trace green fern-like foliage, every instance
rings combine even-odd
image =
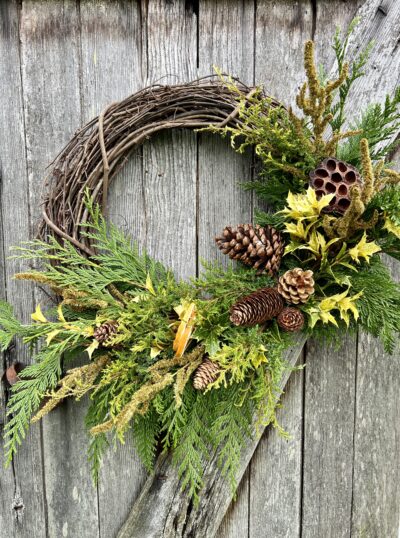
[[[349,76],[339,88],[338,93],[338,98],[334,103],[331,109],[332,118],[330,124],[334,132],[340,132],[346,120],[345,110],[347,99],[354,82],[365,75],[365,68],[373,45],[372,41],[356,56],[351,65]],[[350,38],[360,19],[355,18],[350,24],[344,36],[343,37],[340,28],[336,30],[333,41],[333,48],[335,52],[338,73],[342,70],[345,63]],[[352,139],[350,137],[348,144]]]
[[[56,387],[61,375],[61,360],[64,351],[69,350],[70,351],[77,347],[79,338],[75,338],[68,337],[62,342],[48,346],[36,355],[34,364],[27,367],[19,374],[21,379],[13,386],[13,393],[8,403],[8,409],[7,414],[9,418],[5,427],[5,441],[4,446],[6,462],[10,463],[19,446],[24,438],[29,427],[32,415],[38,410],[45,394]]]
[[[157,450],[158,440],[160,432],[160,424],[159,417],[155,409],[152,405],[145,416],[139,415],[136,418],[133,424],[132,430],[133,438],[137,452],[143,464],[148,472],[153,471]]]
[[[338,152],[339,158],[358,167],[360,166],[360,155],[359,148],[361,139],[365,138],[368,140],[371,153],[371,157],[373,161],[377,161],[391,154],[398,147],[399,143],[395,136],[398,132],[400,127],[400,87],[395,92],[393,96],[387,96],[383,105],[379,104],[370,105],[361,114],[360,118],[352,125],[352,129],[360,131],[360,134],[351,138],[341,146]]]
[[[389,272],[379,257],[373,257],[369,266],[364,266],[362,270],[352,276],[352,285],[355,292],[361,291],[362,295],[358,301],[358,307],[360,311],[360,324],[363,329],[372,336],[381,338],[386,351],[390,353],[393,352],[397,335],[400,331],[400,285],[393,281]]]
[[[14,316],[12,306],[6,302],[0,301],[0,318],[2,321],[2,327],[0,331],[0,351],[6,351],[15,336],[20,335],[23,330],[23,326]]]
[[[22,325],[14,317],[8,304],[0,305],[0,342],[4,350],[15,336],[39,350],[32,365],[23,370],[20,381],[13,387],[8,409],[9,420],[6,427],[7,461],[11,460],[26,432],[33,416],[42,417],[48,407],[39,408],[46,397],[52,408],[68,396],[89,393],[90,403],[85,424],[91,433],[88,455],[96,481],[104,452],[113,441],[123,441],[128,427],[132,430],[135,446],[147,470],[151,470],[159,447],[174,451],[174,460],[184,486],[196,500],[203,483],[204,462],[217,451],[221,470],[233,485],[242,445],[252,432],[253,412],[259,415],[260,422],[277,424],[274,412],[278,399],[277,387],[283,370],[282,351],[289,343],[276,332],[261,332],[254,328],[235,329],[229,321],[229,308],[240,296],[274,283],[269,276],[258,277],[251,270],[231,267],[227,271],[217,265],[205,264],[201,276],[187,283],[176,281],[172,274],[142,252],[113,226],[107,225],[97,209],[88,205],[93,221],[87,231],[99,253],[89,259],[82,257],[71,245],[34,241],[16,251],[19,257],[26,260],[39,259],[44,268],[20,274],[16,277],[48,285],[61,296],[60,306],[44,312],[38,306],[30,324]],[[198,365],[205,353],[220,366],[221,377],[205,394],[194,390],[189,378],[193,368],[190,361],[193,353]],[[174,355],[173,343],[180,320],[178,314],[187,304],[195,306],[196,320],[186,353],[181,357]],[[74,370],[75,385],[69,385],[66,393],[61,365],[83,351],[95,368],[98,359],[106,357],[104,365],[88,383],[84,369]],[[114,320],[119,329],[102,347],[93,337],[95,329],[108,320]],[[121,421],[138,397],[141,401],[126,423]]]

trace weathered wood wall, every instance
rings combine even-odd
[[[1,239],[0,294],[15,305],[17,314],[27,320],[39,295],[28,285],[12,281],[18,262],[4,261],[9,247],[32,235],[38,215],[40,192],[46,166],[80,125],[101,111],[104,106],[156,81],[172,83],[211,73],[213,63],[250,84],[264,83],[269,92],[289,104],[303,78],[301,61],[303,40],[315,36],[320,61],[330,65],[334,57],[329,43],[336,25],[346,26],[363,1],[321,0],[261,0],[141,1],[0,1],[0,235]],[[304,354],[307,368],[293,375],[284,398],[281,422],[293,435],[288,443],[278,438],[275,432],[267,430],[241,483],[237,500],[226,515],[218,534],[219,538],[249,537],[254,538],[397,537],[400,511],[400,411],[398,354],[388,358],[377,343],[361,335],[356,339],[345,339],[340,352],[308,344]],[[218,256],[212,238],[226,223],[250,220],[254,206],[251,196],[241,191],[237,181],[252,176],[251,158],[235,156],[225,142],[181,131],[160,136],[132,157],[111,190],[109,214],[112,220],[133,233],[150,251],[185,278],[199,271],[199,258],[214,259]],[[31,431],[13,466],[0,473],[0,537],[57,537],[108,538],[116,535],[147,476],[130,445],[108,454],[97,490],[93,487],[85,458],[86,436],[82,424],[86,403],[64,405]],[[399,55],[399,48],[378,29],[381,17],[391,17],[400,34],[398,2],[378,2],[365,16],[373,18],[376,32],[364,38],[376,37],[380,63]],[[378,99],[398,83],[398,71],[382,78],[382,70],[373,65],[369,93],[360,85],[359,96]],[[4,362],[30,358],[18,347],[4,356]],[[5,392],[0,388],[0,429],[4,422]]]

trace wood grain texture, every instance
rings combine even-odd
[[[297,91],[304,79],[303,68],[303,47],[304,41],[312,37],[313,19],[313,9],[311,0],[259,0],[257,4],[257,10],[255,18],[255,80],[259,83],[263,83],[270,94],[287,105],[293,104]]]
[[[400,24],[400,3],[396,0],[369,0],[360,7],[358,14],[361,20],[352,37],[349,46],[349,55],[354,54],[372,42],[373,46],[367,66],[367,77],[357,80],[352,90],[350,103],[347,109],[349,117],[353,116],[355,110],[351,103],[358,104],[359,107],[368,102],[383,102],[387,93],[392,94],[399,85],[400,81],[400,59],[399,46]]]
[[[32,231],[35,231],[46,167],[66,143],[82,122],[79,77],[79,19],[76,1],[56,1],[49,3],[45,1],[27,1],[22,4],[21,21],[21,67],[25,114],[25,131],[28,159],[29,192],[32,209]],[[93,488],[88,461],[83,457],[87,448],[86,432],[82,426],[85,414],[85,406],[83,402],[76,406],[74,402],[67,401],[52,414],[43,420],[43,451],[47,509],[48,535],[60,537],[86,535],[94,538],[98,536],[98,509],[97,490]],[[43,305],[47,298],[37,290],[34,299]]]
[[[303,536],[316,538],[322,536],[332,538],[349,536],[351,520],[353,441],[355,394],[356,338],[344,338],[343,345],[340,349],[325,347],[311,342],[307,343],[306,363],[304,425],[303,501],[302,508],[303,515],[302,526]]]
[[[295,538],[299,536],[300,525],[302,450],[303,371],[298,371],[289,383],[282,400],[283,409],[280,413],[280,419],[291,436],[290,442],[286,442],[274,431],[270,429],[266,430],[256,450],[250,465],[249,526],[249,536],[256,538],[267,536]],[[306,1],[294,2],[290,1],[278,2],[267,0],[257,2],[256,23],[255,82],[264,84],[268,92],[277,97],[282,102],[291,104],[298,84],[302,81],[302,43],[312,37],[313,20],[312,3]]]
[[[141,15],[138,3],[123,0],[114,2],[83,1],[80,5],[81,35],[81,97],[84,123],[99,114],[108,104],[122,99],[143,87],[143,70],[141,22]],[[109,449],[105,455],[98,484],[99,534],[101,538],[106,538],[114,536],[128,515],[130,507],[137,497],[146,477],[146,473],[134,449],[132,438],[128,436],[124,445]],[[107,217],[114,223],[134,237],[144,238],[145,222],[143,218],[144,208],[142,194],[143,173],[141,152],[137,152],[128,161],[111,185],[108,200]]]
[[[21,263],[15,260],[6,262],[10,247],[29,237],[30,232],[28,179],[27,178],[23,104],[20,67],[19,34],[19,13],[15,3],[0,3],[0,72],[2,105],[0,109],[0,170],[1,274],[0,293],[2,298],[10,301],[17,316],[27,322],[33,307],[32,286],[21,285],[12,280],[13,273],[20,270]],[[46,534],[46,512],[40,427],[29,432],[12,466],[0,471],[0,535],[15,538],[29,535],[35,538],[44,538]],[[18,342],[2,358],[4,367],[18,360],[27,365],[31,360],[30,353]],[[5,421],[5,405],[7,394],[2,383],[0,389],[0,435]],[[3,456],[2,441],[0,455]]]
[[[181,131],[174,132],[162,134],[143,146],[143,181],[142,185],[144,208],[142,217],[146,224],[144,244],[150,253],[173,269],[178,277],[187,278],[195,274],[196,270],[197,231],[196,226],[197,189],[196,184],[197,158],[196,133]],[[189,5],[182,2],[165,2],[158,0],[144,5],[142,13],[146,48],[144,52],[146,69],[146,85],[157,82],[163,84],[176,83],[196,79],[197,37],[197,15]]]
[[[250,179],[252,175],[252,156],[250,152],[243,155],[234,154],[228,140],[222,140],[219,136],[200,134],[198,141],[198,259],[210,261],[218,260],[226,266],[230,261],[216,247],[214,238],[228,224],[234,225],[243,222],[252,222],[252,195],[244,192],[239,183]],[[250,85],[254,83],[254,21],[255,7],[253,1],[246,0],[234,3],[228,0],[208,0],[200,3],[199,17],[198,76],[206,76],[213,72],[215,65],[225,73],[229,73]],[[217,533],[218,538],[240,538],[248,534],[249,500],[249,472],[246,470],[237,492],[237,498],[232,504]]]
[[[399,365],[400,349],[399,340],[392,355],[385,353],[380,343],[365,334],[361,334],[358,341],[356,379],[355,422],[353,461],[353,482],[351,536],[363,536],[395,538],[399,537],[400,505],[399,501],[400,491],[400,419],[400,374]],[[385,255],[385,260],[395,281],[400,282],[400,262]],[[393,157],[397,170],[400,165],[400,151]]]
[[[301,520],[301,488],[303,417],[303,405],[302,401],[304,378],[304,374],[301,370],[292,373],[282,398],[282,408],[277,411],[277,418],[281,425],[290,435],[289,440],[284,440],[275,429],[267,428],[261,439],[250,464],[249,529],[249,537],[254,538],[262,538],[266,536],[293,538],[300,536]],[[297,364],[301,365],[303,361],[303,352],[299,357]]]
[[[359,340],[358,350],[354,444],[352,513],[351,528],[353,536],[364,536],[392,538],[398,538],[400,514],[399,502],[400,488],[400,462],[399,449],[400,427],[399,423],[400,409],[399,387],[400,379],[398,363],[400,352],[398,345],[393,355],[388,355],[376,341],[363,334]],[[399,263],[392,264],[396,278],[400,278]]]

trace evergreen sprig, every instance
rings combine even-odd
[[[10,463],[19,446],[24,438],[29,427],[32,416],[39,408],[46,393],[55,388],[61,375],[61,362],[64,351],[77,352],[81,351],[79,345],[80,335],[66,337],[61,342],[53,343],[42,349],[35,357],[35,363],[26,367],[19,375],[20,379],[13,387],[12,394],[7,407],[7,415],[9,419],[6,423],[4,433],[5,440],[4,447],[6,462]]]
[[[395,345],[395,339],[400,331],[400,285],[393,280],[388,270],[379,257],[373,257],[369,265],[365,265],[356,273],[351,277],[352,287],[355,292],[363,292],[357,302],[360,315],[360,325],[365,331],[375,337],[379,337],[382,341],[387,352],[392,353]]]
[[[370,42],[355,58],[352,63],[348,78],[344,82],[339,88],[339,97],[332,107],[331,112],[333,117],[330,124],[334,132],[340,132],[346,120],[345,111],[345,106],[351,89],[355,81],[365,75],[365,67],[374,43]],[[350,24],[346,33],[343,37],[339,27],[334,34],[333,47],[335,53],[338,71],[340,74],[345,63],[350,38],[354,30],[359,22],[359,18],[355,18]],[[351,130],[357,130],[361,126],[354,126]],[[351,143],[352,138],[350,138],[347,144]],[[359,140],[356,146],[359,147]]]
[[[359,134],[351,138],[341,146],[338,152],[338,157],[347,162],[356,166],[360,166],[360,158],[359,147],[361,139],[364,138],[368,140],[371,153],[371,160],[377,161],[391,154],[399,145],[399,140],[394,136],[398,133],[400,126],[400,88],[397,88],[393,96],[386,95],[384,105],[378,104],[369,105],[361,114],[359,119],[351,125],[352,129],[361,131]]]

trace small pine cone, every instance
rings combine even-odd
[[[328,206],[324,208],[324,212],[334,212],[342,214],[347,210],[351,203],[350,189],[354,184],[362,185],[363,182],[359,172],[355,167],[345,162],[332,157],[329,157],[320,163],[318,167],[310,173],[310,184],[315,191],[318,199],[327,194],[334,194],[334,195]]]
[[[310,270],[304,271],[300,268],[294,268],[294,269],[287,271],[284,275],[279,278],[278,291],[287,302],[293,304],[305,303],[314,292],[314,285],[313,272]]]
[[[270,226],[261,227],[257,225],[245,224],[234,228],[230,227],[225,227],[221,236],[215,238],[218,248],[232,259],[238,260],[246,265],[251,266],[256,269],[258,274],[266,273],[272,276],[277,273],[280,265],[284,250],[284,243],[281,234],[274,228]]]
[[[288,332],[295,332],[299,331],[303,328],[304,324],[304,317],[303,313],[299,309],[292,307],[285,307],[277,317],[277,322],[280,328]]]
[[[198,367],[195,371],[193,381],[193,385],[196,390],[203,390],[207,388],[209,384],[215,381],[218,375],[219,371],[219,367],[208,358],[206,358]]]
[[[96,340],[101,344],[105,344],[110,337],[117,332],[118,325],[116,321],[109,321],[104,323],[97,328],[95,330],[93,335]]]
[[[284,306],[283,300],[281,296],[275,288],[262,288],[249,295],[244,297],[239,300],[231,307],[230,314],[230,319],[233,324],[237,326],[251,326],[263,323],[274,318],[280,313]]]

